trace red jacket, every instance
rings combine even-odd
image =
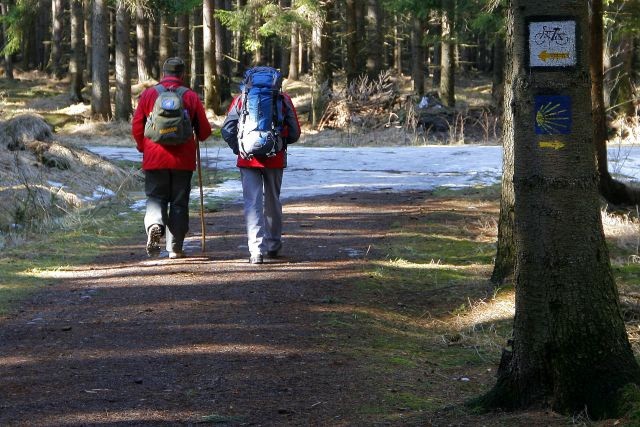
[[[250,159],[246,159],[239,155],[237,156],[237,167],[262,168],[284,168],[287,164],[286,149],[287,144],[295,143],[300,138],[300,127],[295,108],[289,94],[282,93],[284,119],[283,124],[282,135],[285,144],[285,148],[271,157],[265,157],[255,156]],[[242,105],[242,100],[240,94],[233,99],[228,111],[227,116],[221,130],[223,138],[234,151],[237,155],[238,139],[237,141],[238,122]]]
[[[138,151],[143,153],[142,169],[147,170],[161,169],[196,170],[196,143],[195,138],[190,138],[186,143],[178,145],[162,145],[144,137],[144,129],[147,118],[153,109],[154,103],[158,96],[158,92],[153,87],[145,90],[141,95],[135,112],[132,119],[132,135],[135,140]],[[196,137],[200,142],[205,140],[211,135],[211,127],[199,97],[194,91],[188,90],[183,97],[184,106],[189,113]],[[161,80],[160,84],[167,88],[172,88],[185,85],[178,77],[168,76]]]

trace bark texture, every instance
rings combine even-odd
[[[138,82],[145,82],[151,78],[151,71],[148,63],[149,53],[149,47],[148,32],[146,27],[148,24],[143,3],[140,1],[136,1],[136,37],[137,43],[136,52],[137,62]]]
[[[92,54],[92,62],[93,66],[92,77],[92,94],[91,107],[92,117],[98,119],[107,120],[111,119],[112,115],[110,102],[109,85],[108,44],[109,37],[107,25],[108,19],[108,12],[105,0],[93,0],[92,30],[92,37],[93,41]]]
[[[213,14],[214,16],[214,0],[205,0],[203,3],[203,35],[204,69],[204,77],[205,91],[204,104],[205,108],[214,110],[215,114],[222,114],[220,107],[220,86],[217,72],[216,63],[214,27]]]
[[[70,85],[70,99],[74,102],[84,102],[82,91],[84,87],[84,78],[83,74],[85,59],[83,38],[83,11],[82,2],[78,0],[71,0],[71,53],[69,63]]]
[[[411,39],[411,72],[413,84],[413,90],[416,95],[422,96],[424,93],[424,60],[425,56],[422,41],[424,30],[422,18],[416,16],[412,18]]]
[[[115,76],[116,80],[115,103],[115,118],[119,120],[128,121],[132,113],[131,90],[131,86],[130,43],[129,35],[130,29],[130,14],[125,4],[124,0],[118,0],[116,7],[116,48],[115,55],[116,59]]]
[[[455,54],[455,45],[453,40],[455,5],[455,0],[443,0],[443,7],[441,23],[442,27],[441,59],[440,92],[440,97],[443,104],[449,107],[455,106]]]

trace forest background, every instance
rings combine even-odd
[[[193,1],[171,2],[160,0],[120,1],[18,0],[1,2],[4,77],[11,82],[16,66],[21,71],[37,70],[45,72],[57,81],[67,77],[70,83],[70,98],[78,102],[90,98],[92,118],[129,120],[139,90],[160,78],[161,65],[168,56],[180,56],[188,61],[187,83],[203,97],[205,107],[218,115],[223,114],[234,90],[233,79],[239,78],[248,67],[258,64],[271,65],[280,69],[289,82],[307,80],[311,86],[309,120],[313,128],[335,127],[344,128],[367,121],[361,112],[386,114],[388,123],[444,129],[447,124],[416,117],[415,106],[427,106],[428,99],[420,102],[424,95],[434,96],[442,107],[456,107],[456,83],[475,76],[490,77],[491,102],[484,113],[499,116],[503,90],[505,27],[505,3],[498,1],[449,0],[429,1],[380,0],[316,1]],[[634,117],[636,108],[635,88],[639,60],[637,31],[640,7],[636,1],[605,1],[603,19],[605,30],[602,47],[605,104],[611,116]],[[408,98],[398,95],[409,84]],[[461,109],[468,113],[469,102],[462,102]],[[340,99],[348,101],[338,105]]]
[[[140,183],[128,165],[110,165],[86,154],[67,154],[68,145],[49,142],[63,137],[79,146],[99,133],[128,145],[128,122],[138,94],[159,79],[161,64],[169,56],[181,56],[189,62],[188,82],[202,97],[212,122],[218,124],[244,70],[257,63],[277,65],[286,77],[285,89],[292,92],[305,126],[303,144],[329,140],[358,145],[394,143],[501,143],[505,22],[506,4],[455,0],[432,2],[391,1],[267,2],[119,2],[54,0],[1,2],[3,40],[3,133],[10,156],[5,170],[13,169],[22,148],[48,169],[47,182],[70,170],[80,171],[70,181],[83,181],[89,194],[100,185],[124,192]],[[614,140],[636,141],[638,134],[638,21],[640,5],[637,1],[604,2],[603,37],[598,49],[603,71],[601,78],[607,132],[601,141]],[[18,174],[2,192],[3,231],[14,238],[17,231],[37,231],[44,220],[84,205],[86,200],[32,181],[23,168]],[[26,112],[10,105],[27,96],[40,102],[39,114],[60,133],[53,135],[47,123],[15,114]],[[89,168],[104,182],[84,179]],[[61,87],[68,92],[59,96]],[[25,88],[34,90],[25,96]]]

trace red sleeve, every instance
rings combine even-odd
[[[194,131],[198,141],[205,141],[211,134],[212,130],[203,106],[197,94],[192,91],[188,91],[188,103],[185,102],[188,106],[191,119],[194,126]]]
[[[139,152],[144,152],[144,129],[147,117],[151,111],[154,102],[158,92],[152,88],[148,88],[141,95],[136,109],[132,118],[132,135],[136,143],[137,148]]]
[[[283,136],[287,138],[287,143],[293,143],[299,140],[301,132],[299,121],[297,116],[297,112],[290,97],[287,93],[283,93],[283,97],[285,106],[286,107],[285,112],[284,123]]]

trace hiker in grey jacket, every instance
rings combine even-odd
[[[253,264],[262,264],[264,255],[270,258],[277,257],[282,247],[281,235],[282,231],[282,205],[280,201],[280,193],[283,175],[283,171],[287,164],[287,145],[296,142],[300,136],[300,127],[296,111],[288,94],[282,92],[281,97],[283,112],[283,127],[280,132],[284,145],[282,150],[269,157],[257,156],[246,158],[241,155],[238,146],[238,124],[242,108],[242,98],[238,95],[232,102],[221,131],[224,139],[237,156],[237,165],[240,169],[243,192],[244,210],[250,256],[249,262]]]

